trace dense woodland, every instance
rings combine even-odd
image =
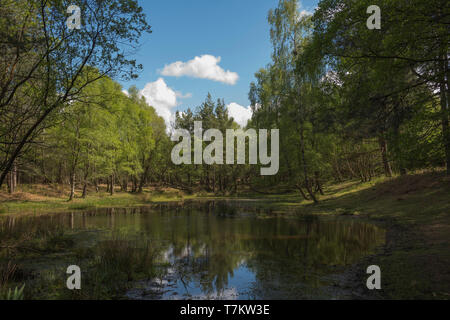
[[[22,0],[0,0],[0,187],[13,193],[19,184],[64,184],[70,187],[69,199],[73,199],[76,190],[82,190],[81,196],[106,185],[108,192],[141,192],[150,185],[169,186],[189,192],[201,191],[232,195],[243,187],[262,194],[297,190],[304,198],[317,202],[327,183],[356,179],[366,182],[379,175],[405,174],[422,168],[445,168],[450,175],[449,78],[450,2],[443,0],[376,0],[382,12],[381,29],[369,30],[365,24],[369,16],[365,11],[374,1],[322,0],[312,16],[302,14],[297,0],[283,0],[267,14],[273,51],[272,62],[255,73],[255,82],[250,84],[249,93],[253,115],[246,128],[280,129],[280,168],[277,175],[260,177],[258,165],[173,165],[170,155],[175,142],[170,139],[171,131],[135,87],[130,87],[126,96],[116,80],[136,78],[141,67],[128,58],[136,50],[141,33],[152,32],[136,0],[79,1],[87,17],[84,29],[68,30],[65,24],[66,1]],[[228,115],[224,100],[208,95],[203,103],[175,116],[174,128],[185,128],[193,134],[193,121],[203,120],[203,129],[216,128],[222,131],[239,126]]]

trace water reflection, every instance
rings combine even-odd
[[[91,246],[119,232],[130,238],[150,240],[155,243],[159,253],[158,265],[161,271],[161,277],[136,283],[136,287],[127,293],[128,298],[151,299],[293,299],[309,297],[323,297],[324,276],[332,272],[335,266],[345,266],[356,262],[364,256],[374,252],[375,248],[384,242],[384,231],[371,224],[349,219],[320,219],[316,217],[283,217],[271,215],[251,202],[236,202],[209,201],[192,203],[183,205],[165,204],[139,208],[95,210],[91,212],[55,215],[38,218],[43,226],[57,224],[80,234],[80,245]],[[94,233],[95,241],[86,241],[86,231],[102,231]]]

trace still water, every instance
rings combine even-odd
[[[89,248],[119,235],[131,239],[145,239],[152,243],[157,253],[154,264],[158,275],[149,279],[134,281],[131,287],[125,294],[125,298],[134,299],[291,299],[314,298],[345,298],[346,293],[335,289],[336,283],[351,265],[359,262],[366,256],[374,253],[384,243],[385,231],[376,226],[356,219],[339,217],[329,218],[295,215],[276,215],[252,201],[208,201],[179,204],[163,204],[147,207],[115,209],[99,209],[94,211],[60,214],[50,218],[52,224],[59,224],[73,234],[77,248]]]

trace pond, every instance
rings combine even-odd
[[[293,299],[316,298],[346,298],[346,292],[335,288],[336,279],[352,265],[359,262],[366,256],[374,253],[384,243],[385,233],[383,229],[363,221],[346,217],[323,218],[315,216],[290,215],[276,214],[254,201],[193,201],[180,204],[162,204],[145,207],[100,209],[92,211],[58,214],[3,221],[3,239],[7,230],[12,238],[16,233],[27,233],[32,227],[35,237],[46,233],[46,229],[52,230],[46,240],[46,249],[26,255],[16,253],[16,261],[28,276],[29,286],[43,298],[68,298],[58,292],[69,291],[65,287],[65,269],[69,265],[79,265],[82,270],[82,282],[91,292],[88,297],[102,297],[101,288],[112,287],[118,290],[113,298],[138,299]],[[43,282],[42,277],[52,278],[51,285]],[[127,281],[126,287],[118,286],[119,281]],[[69,242],[68,250],[57,250]],[[93,290],[91,282],[98,282]],[[59,239],[62,233],[65,241]],[[47,249],[50,242],[52,250]],[[108,273],[108,277],[101,274]]]

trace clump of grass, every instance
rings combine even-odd
[[[24,295],[24,291],[25,283],[20,288],[16,287],[13,289],[9,287],[10,283],[14,281],[16,277],[18,269],[18,266],[10,260],[10,261],[0,264],[0,300],[23,300]]]
[[[129,240],[120,235],[115,235],[113,239],[101,242],[98,246],[98,267],[106,273],[114,275],[125,276],[127,281],[131,281],[136,279],[136,276],[143,275],[148,277],[152,276],[154,272],[153,265],[155,259],[157,255],[157,251],[149,240]]]
[[[6,288],[8,284],[14,277],[14,275],[17,270],[17,265],[12,262],[13,261],[7,261],[9,262],[0,264],[0,291],[2,291],[2,289]]]
[[[160,251],[149,239],[130,238],[124,234],[116,233],[110,239],[99,242],[93,247],[80,247],[75,249],[72,255],[63,266],[56,265],[39,273],[39,277],[30,282],[25,296],[35,299],[69,299],[73,300],[106,299],[122,299],[125,291],[135,285],[135,281],[154,278],[157,274],[157,264]],[[66,275],[66,266],[69,262],[80,266],[82,274],[81,279],[81,290],[69,290],[65,287]]]
[[[73,204],[72,206],[71,204],[69,208],[73,210],[85,210],[96,207],[90,204]]]
[[[84,270],[82,277],[82,290],[69,291],[65,290],[61,291],[58,298],[79,299],[101,299],[122,298],[122,294],[132,285],[134,281],[153,278],[157,274],[156,267],[156,262],[159,255],[159,251],[150,240],[144,239],[130,239],[126,235],[117,233],[113,235],[110,239],[99,242],[95,247],[87,249],[78,249],[76,252],[76,257],[82,270]]]
[[[74,246],[74,241],[65,233],[62,224],[56,221],[57,217],[42,217],[38,219],[6,217],[0,220],[0,299],[15,300],[23,299],[25,295],[23,281],[27,282],[29,274],[12,261],[23,259],[29,259],[41,254],[56,252],[61,252]]]
[[[0,300],[23,300],[24,298],[24,292],[25,284],[23,284],[20,288],[16,287],[13,291],[10,287],[7,292],[6,291],[3,295],[0,291]]]

